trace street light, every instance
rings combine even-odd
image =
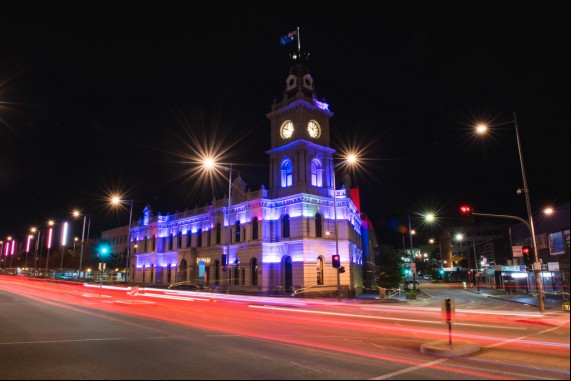
[[[337,214],[336,181],[335,168],[342,165],[352,165],[356,164],[358,159],[356,155],[350,152],[345,158],[345,159],[336,165],[334,165],[333,172],[333,178],[334,214],[334,222],[335,242],[336,248],[335,255],[340,259],[339,252],[338,232],[337,219]],[[337,276],[337,293],[338,301],[341,301],[340,280],[341,266],[336,268]]]
[[[83,224],[81,242],[80,254],[80,258],[78,274],[78,278],[81,278],[82,268],[82,263],[84,248],[84,241],[86,225],[86,222],[89,216],[89,221],[87,227],[87,240],[89,240],[90,217],[88,214],[84,214],[83,217]],[[76,209],[77,210],[74,210],[72,214],[76,218],[80,217],[81,215],[80,211]],[[75,241],[74,244],[75,246]]]
[[[12,262],[13,256],[15,252],[15,248],[16,240],[14,239],[12,239],[11,247],[10,252],[10,263],[9,267],[11,270],[12,266]],[[11,237],[8,238],[11,239]]]
[[[5,270],[7,262],[7,258],[9,254],[10,250],[10,245],[12,240],[12,236],[8,236],[6,242],[6,249],[4,252],[4,262],[3,267]]]
[[[413,245],[412,236],[416,234],[416,231],[411,228],[411,218],[410,213],[407,214],[408,222],[408,227],[410,246],[410,257],[411,255],[410,272],[412,273],[412,277],[413,291],[416,292],[416,264],[414,261]],[[429,223],[436,221],[436,216],[432,213],[427,213],[423,215],[423,220]],[[403,248],[404,246],[404,239],[403,241]]]
[[[36,267],[38,264],[38,250],[40,246],[40,237],[41,231],[35,227],[31,227],[29,231],[33,234],[32,235],[37,232],[37,234],[34,251],[34,277],[36,274]]]
[[[63,270],[63,266],[64,250],[66,243],[67,238],[67,234],[68,222],[64,222],[62,229],[61,240],[60,242],[61,246],[61,253],[60,270],[60,274]]]
[[[514,111],[512,121],[496,125],[497,126],[509,124],[513,123],[515,127],[516,138],[523,182],[523,189],[518,189],[518,193],[522,190],[525,196],[527,211],[529,228],[531,236],[534,253],[534,258],[535,262],[533,267],[535,276],[536,286],[538,293],[538,301],[540,313],[543,313],[545,309],[543,297],[543,292],[542,283],[540,277],[540,266],[538,252],[538,248],[535,234],[528,186],[522,151],[516,112]],[[485,124],[481,124],[477,126],[477,133],[482,134],[486,133],[489,126]]]
[[[52,242],[53,228],[54,222],[55,221],[51,220],[47,222],[49,227],[48,232],[47,251],[46,270],[47,271],[49,275],[49,258],[50,250]]]
[[[132,216],[134,200],[132,199],[129,201],[121,200],[120,196],[113,196],[111,199],[111,203],[116,206],[128,202],[130,206],[129,219],[128,231],[127,246],[127,254],[126,263],[125,278],[126,282],[129,282],[129,266],[130,256],[131,238],[131,234]]]
[[[474,284],[477,284],[478,292],[480,291],[479,288],[479,283],[477,280],[476,275],[478,272],[478,264],[476,252],[476,248],[474,236],[474,232],[473,231],[471,236],[472,240],[474,256],[474,260],[475,270],[473,277],[474,281]],[[457,241],[462,241],[464,240],[464,236],[462,233],[458,233],[455,237]]]
[[[203,159],[203,168],[209,171],[217,169],[225,170],[229,172],[228,195],[227,225],[228,226],[227,233],[227,248],[226,257],[221,257],[225,263],[220,264],[226,269],[227,275],[227,293],[229,293],[230,286],[231,270],[227,265],[230,260],[230,253],[231,231],[230,213],[232,196],[231,197],[232,189],[232,162],[229,167],[225,167],[217,164],[213,158],[208,157]]]

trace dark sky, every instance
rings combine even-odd
[[[360,147],[365,165],[354,173],[353,183],[362,189],[362,210],[370,216],[383,243],[401,240],[391,220],[433,209],[445,220],[455,218],[458,204],[466,202],[482,213],[526,215],[525,198],[515,193],[523,185],[513,122],[492,130],[488,137],[474,137],[471,126],[478,120],[491,120],[498,124],[512,121],[512,111],[516,111],[534,213],[548,204],[556,206],[569,201],[569,2],[480,1],[476,2],[405,2],[401,5],[376,3],[376,10],[323,7],[279,3],[279,7],[238,6],[196,10],[167,4],[148,9],[141,2],[111,6],[97,3],[76,8],[26,4],[18,9],[0,8],[0,237],[24,235],[27,228],[52,218],[62,221],[74,206],[91,213],[95,232],[128,223],[128,212],[111,212],[104,201],[107,193],[120,190],[136,200],[134,219],[147,203],[157,212],[170,213],[212,201],[211,187],[192,177],[190,158],[197,146],[214,142],[226,150],[225,161],[235,163],[252,191],[269,182],[268,150],[270,146],[270,123],[266,117],[274,98],[281,99],[290,63],[288,55],[296,44],[279,47],[278,38],[300,26],[302,50],[310,53],[309,65],[319,97],[330,104],[333,148]],[[225,195],[227,187],[222,178],[213,188],[218,199]]]

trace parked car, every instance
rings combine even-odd
[[[185,282],[179,282],[168,285],[168,289],[185,290],[199,291],[203,291],[204,289],[205,288],[201,285],[193,282],[187,281],[183,281]]]
[[[431,278],[430,275],[425,275],[424,274],[423,279],[428,280],[432,279]]]

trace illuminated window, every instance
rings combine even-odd
[[[281,171],[281,187],[285,188],[286,187],[291,187],[293,183],[293,166],[291,160],[287,159],[282,162]]]
[[[321,187],[322,185],[322,170],[320,161],[317,159],[313,159],[311,163],[311,185]]]
[[[317,269],[316,267],[317,273],[317,285],[323,285],[324,283],[324,270],[323,272],[324,266],[324,262],[323,257],[319,257],[317,260]]]

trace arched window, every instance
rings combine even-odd
[[[311,185],[319,187],[323,186],[322,185],[322,173],[321,162],[317,159],[313,159],[311,163]]]
[[[235,224],[235,242],[240,242],[240,222],[238,219]]]
[[[316,237],[322,237],[322,229],[323,225],[322,218],[321,214],[317,213],[315,217],[315,225]]]
[[[198,229],[197,234],[197,246],[198,248],[202,247],[202,229]]]
[[[317,260],[316,270],[317,272],[317,285],[323,285],[324,283],[324,262],[323,257],[319,257]]]
[[[290,236],[290,220],[289,215],[286,214],[282,219],[282,238],[289,238]]]
[[[283,188],[287,187],[291,187],[293,183],[293,165],[291,161],[292,160],[287,159],[282,162],[281,171],[281,187]]]
[[[257,240],[258,238],[258,218],[256,217],[255,216],[252,220],[252,240]]]
[[[221,242],[221,224],[219,223],[217,223],[216,228],[216,244],[220,244]]]

